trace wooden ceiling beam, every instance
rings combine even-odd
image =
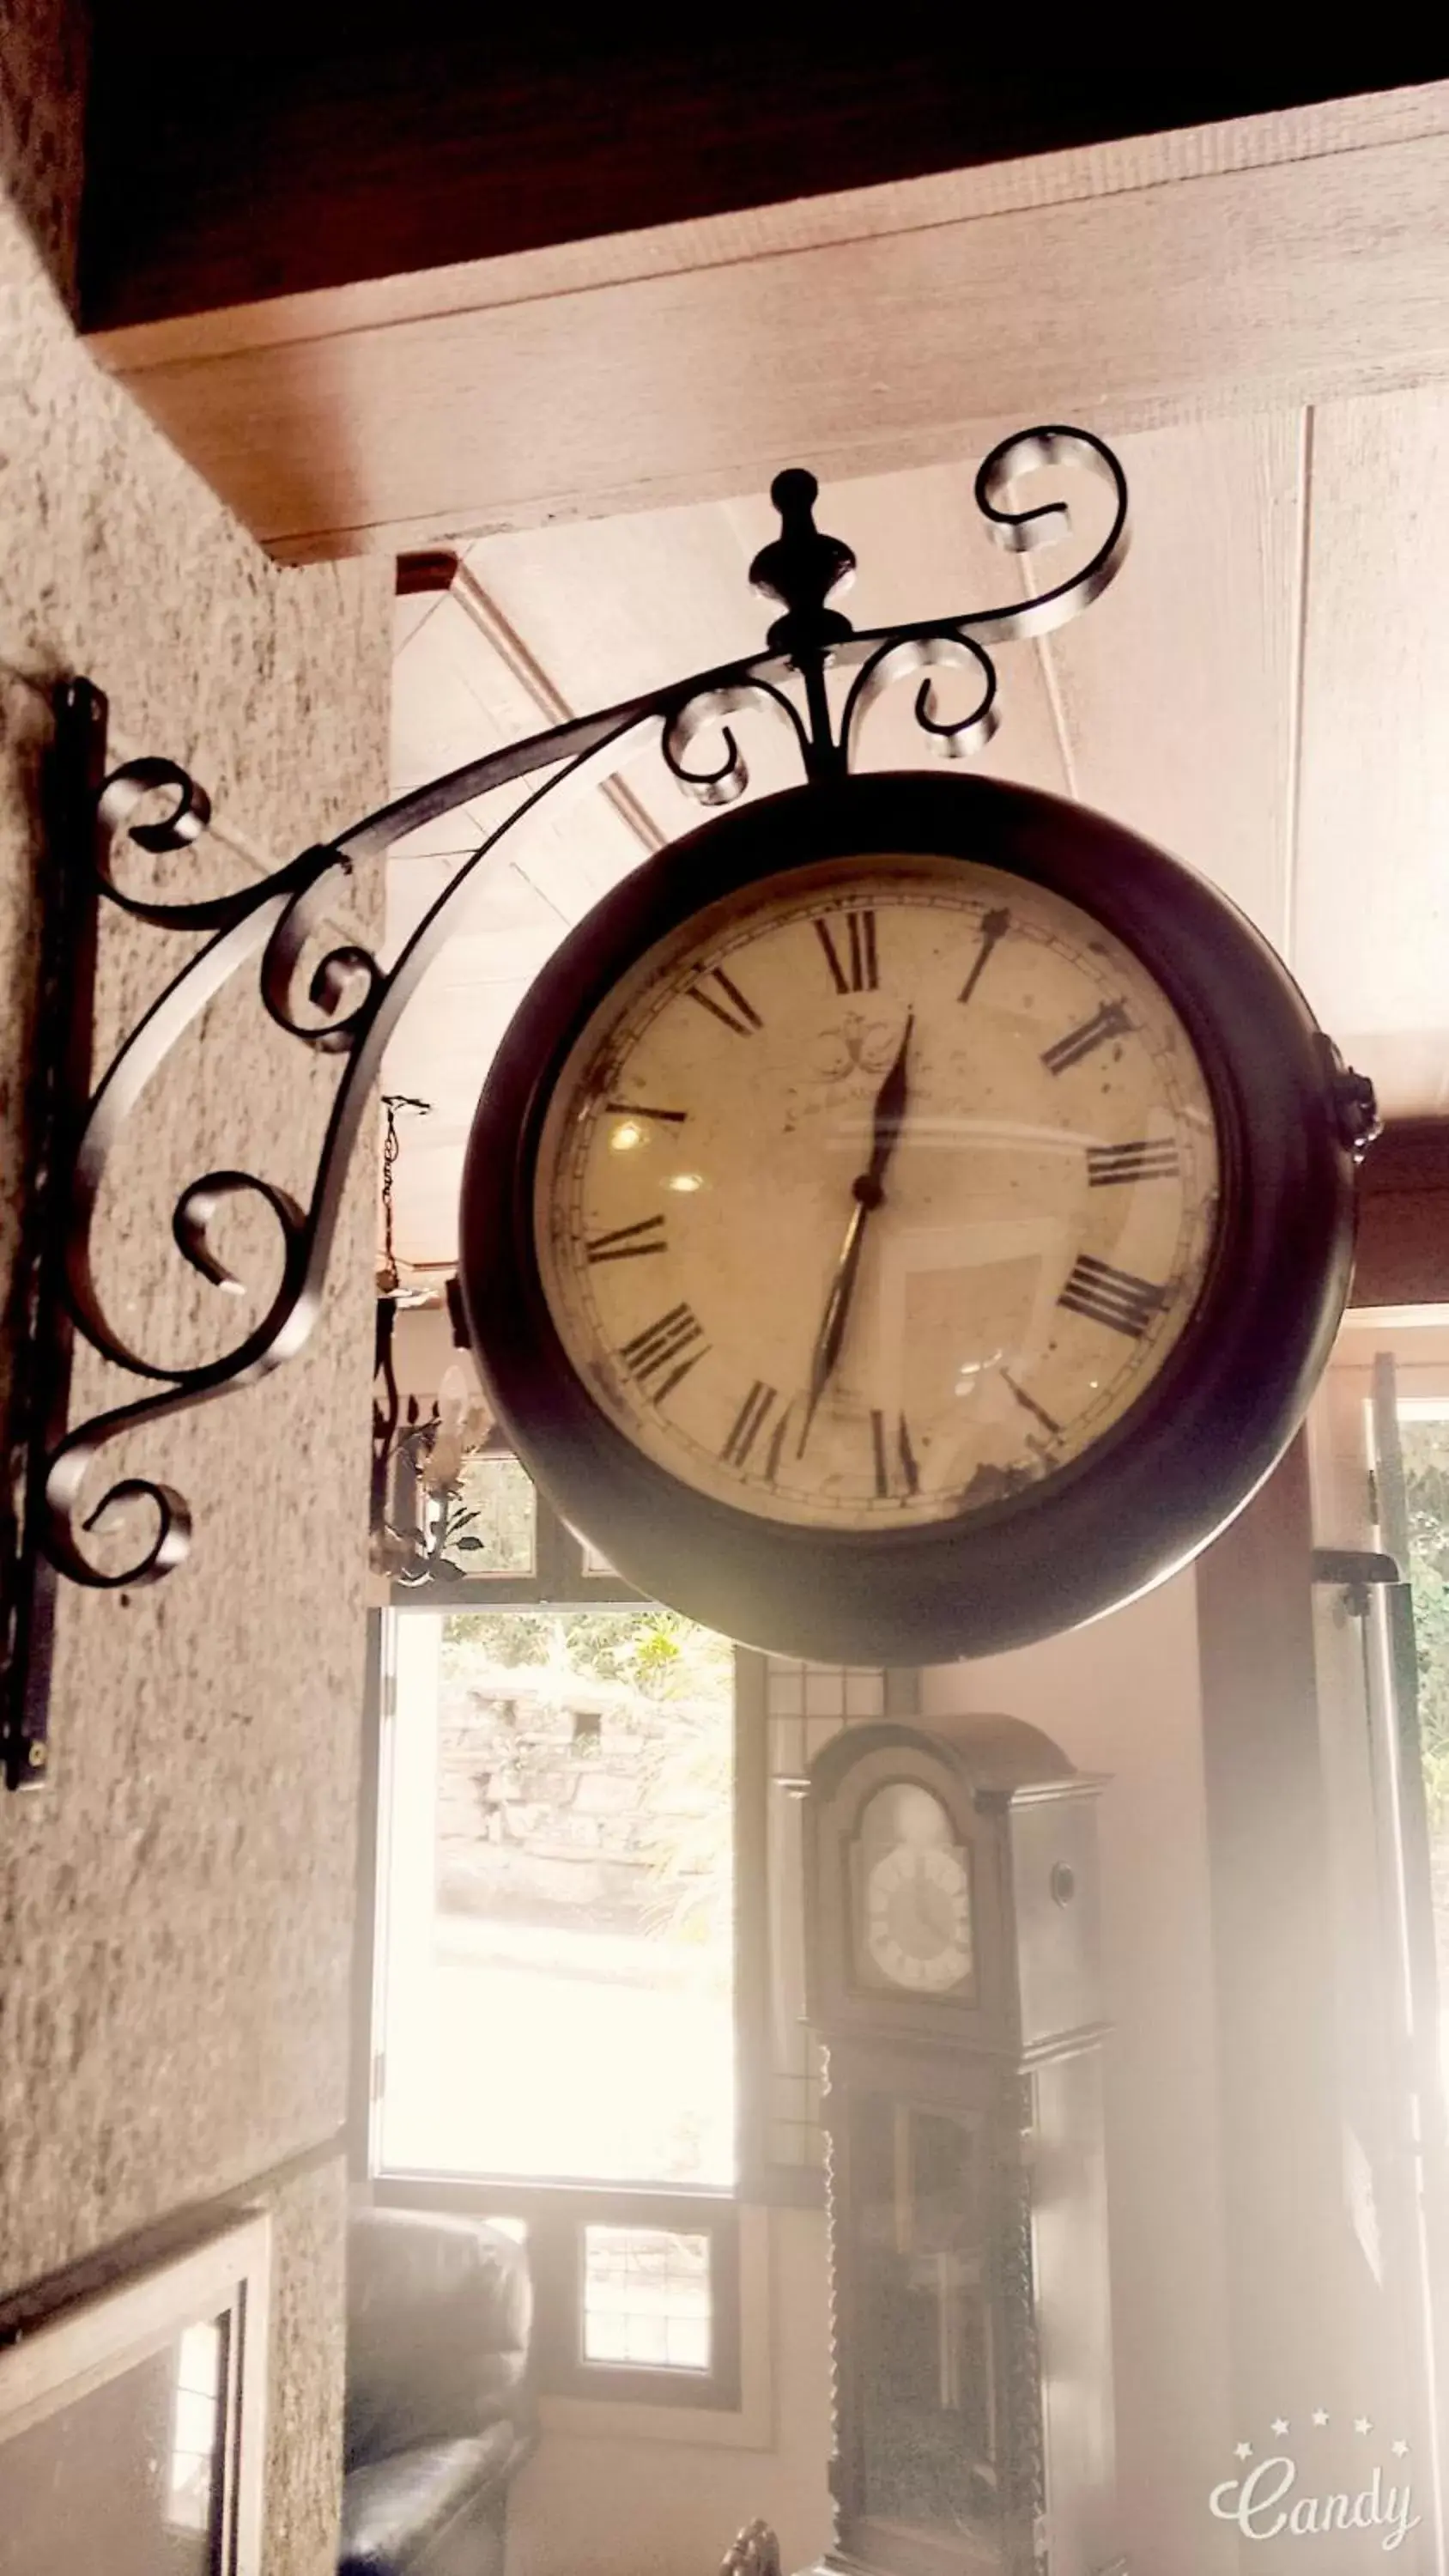
[[[418,547],[505,529],[764,488],[779,465],[801,460],[837,477],[961,457],[1031,418],[1077,418],[1110,434],[1225,409],[1256,410],[1449,375],[1449,82],[1295,106],[1222,122],[1078,143],[1082,117],[1000,113],[997,141],[1024,146],[1013,159],[989,158],[980,115],[895,121],[889,64],[878,100],[861,67],[772,86],[757,46],[748,87],[694,67],[711,127],[678,60],[605,66],[592,84],[575,59],[556,94],[595,136],[573,185],[543,150],[536,118],[457,120],[456,99],[430,139],[396,106],[397,132],[369,166],[369,127],[268,128],[216,98],[205,58],[176,92],[206,107],[182,168],[174,114],[109,178],[104,45],[83,267],[89,344],[265,545],[283,559]],[[413,236],[403,222],[406,172],[435,169]],[[830,177],[886,163],[908,174],[830,188]],[[740,206],[745,171],[774,197]]]
[[[1314,67],[1286,51],[1277,71],[1242,57],[1224,70],[1156,68],[1098,47],[1084,64],[992,69],[975,29],[890,30],[840,12],[827,33],[758,15],[741,37],[639,28],[629,12],[568,23],[435,0],[416,19],[327,0],[253,0],[245,13],[172,0],[98,0],[90,104],[81,292],[86,326],[105,329],[889,183],[1402,86],[1443,69],[1443,48],[1379,43]]]

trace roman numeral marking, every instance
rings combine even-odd
[[[824,952],[837,994],[879,989],[876,919],[873,909],[846,910],[843,920],[844,947],[838,951],[827,922],[817,916],[814,926]]]
[[[1080,1256],[1057,1303],[1061,1306],[1132,1338],[1141,1338],[1153,1315],[1160,1311],[1166,1301],[1164,1288],[1113,1268],[1091,1255]]]
[[[678,1110],[658,1108],[609,1098],[604,1105],[607,1113],[633,1118],[671,1124],[681,1124],[686,1123],[688,1113]]]
[[[884,1413],[873,1408],[870,1415],[872,1439],[875,1491],[878,1498],[887,1498],[892,1490],[892,1473]],[[905,1417],[902,1413],[898,1418],[895,1443],[900,1480],[907,1494],[913,1496],[919,1491],[919,1473]]]
[[[1041,1061],[1055,1077],[1079,1062],[1099,1046],[1112,1038],[1127,1033],[1131,1025],[1126,1005],[1119,1000],[1101,1005],[1092,1018],[1067,1034],[1041,1053]]]
[[[723,1462],[741,1469],[745,1467],[751,1450],[777,1400],[777,1389],[755,1380],[745,1398],[720,1453]],[[771,1456],[778,1465],[778,1446],[784,1425],[783,1415],[771,1445]]]
[[[966,981],[958,997],[960,1004],[968,1003],[995,948],[1010,927],[1011,917],[1008,909],[988,911],[982,918],[980,946]]]
[[[590,1264],[664,1253],[667,1248],[665,1238],[665,1218],[661,1215],[653,1215],[586,1240],[584,1250]]]
[[[619,1355],[636,1381],[657,1404],[677,1386],[708,1349],[701,1326],[686,1303],[677,1304],[621,1346]]]
[[[764,1026],[760,1015],[722,968],[714,968],[699,983],[688,988],[687,996],[736,1034],[750,1035]]]
[[[1114,1146],[1087,1148],[1088,1184],[1094,1187],[1128,1184],[1143,1181],[1178,1177],[1180,1167],[1179,1149],[1175,1138],[1137,1140]]]

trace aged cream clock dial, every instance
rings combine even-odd
[[[969,861],[883,853],[870,864],[830,862],[763,884],[745,919],[696,919],[593,1015],[556,1085],[534,1176],[534,1220],[545,1292],[567,1354],[638,1451],[699,1492],[768,1520],[855,1530],[953,1520],[1056,1473],[1106,1432],[1159,1372],[1193,1310],[1213,1248],[1219,1172],[1214,1120],[1205,1081],[1180,1019],[1125,946],[1057,894]]]
[[[473,1338],[504,1427],[563,1512],[640,1588],[750,1643],[837,1660],[916,1661],[998,1649],[1094,1615],[1184,1560],[1248,1497],[1294,1430],[1346,1299],[1352,1239],[1353,1149],[1364,1105],[1267,944],[1204,882],[1098,816],[980,779],[874,776],[810,787],[725,816],[654,859],[599,906],[549,963],[505,1038],[474,1119],[462,1204],[462,1282]]]

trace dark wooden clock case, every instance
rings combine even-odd
[[[940,1734],[892,1723],[853,1728],[834,1739],[812,1767],[806,1801],[806,1888],[811,2021],[825,2045],[836,2445],[831,2477],[839,2531],[827,2568],[915,2576],[1104,2576],[1115,2567],[1114,2437],[1103,2126],[1095,1798],[1101,1783],[1078,1774],[1043,1734],[1009,1719],[982,1719]],[[887,1992],[860,1977],[852,1922],[853,1848],[868,1801],[886,1783],[916,1781],[942,1802],[971,1868],[975,1973],[954,1993]]]

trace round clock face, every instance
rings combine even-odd
[[[640,1590],[755,1646],[840,1663],[912,1663],[1001,1650],[1099,1614],[1187,1560],[1267,1475],[1302,1416],[1347,1298],[1354,1167],[1336,1057],[1267,944],[1204,882],[1100,817],[994,781],[874,774],[738,807],[656,857],[605,899],[550,960],[504,1036],[475,1116],[463,1183],[461,1285],[475,1347],[503,1429],[560,1510]]]
[[[917,1851],[905,1846],[885,1856],[871,1872],[867,1889],[868,1923],[866,1938],[869,1955],[891,1983],[936,1994],[961,1983],[969,1966],[969,1888],[964,1867],[957,1853],[939,1848]]]
[[[966,1856],[953,1840],[949,1816],[930,1791],[905,1782],[877,1792],[864,1813],[861,1835],[863,1920],[860,1940],[865,1962],[888,1984],[919,1993],[945,1994],[961,1986],[971,1974],[973,1951],[970,1884]]]
[[[1165,994],[1123,943],[1061,895],[970,860],[902,853],[808,867],[767,879],[664,940],[590,1018],[564,1066],[542,1134],[533,1195],[540,1277],[564,1350],[620,1432],[673,1479],[759,1518],[850,1532],[956,1520],[1060,1472],[1114,1427],[1161,1371],[1193,1312],[1214,1251],[1220,1160],[1207,1083],[1190,1039]]]

